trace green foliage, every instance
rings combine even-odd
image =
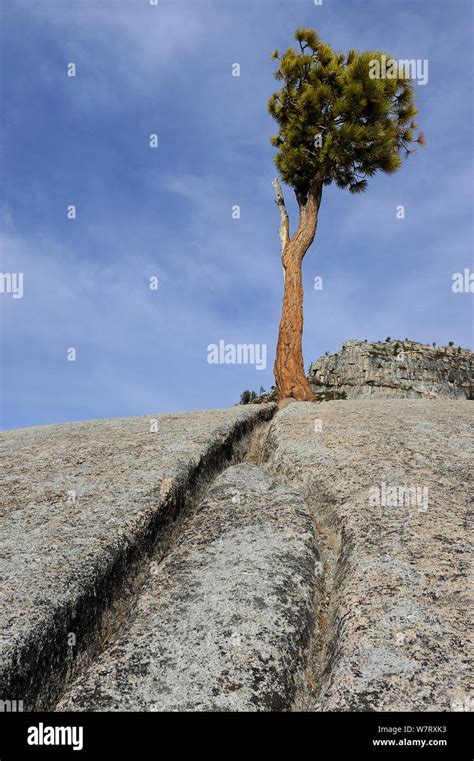
[[[276,401],[276,390],[275,386],[271,386],[271,390],[267,392],[262,385],[258,394],[254,391],[246,390],[242,392],[240,399],[240,405],[253,404],[258,404]]]
[[[316,31],[309,29],[297,29],[295,35],[299,50],[290,47],[280,56],[277,50],[271,56],[280,62],[274,76],[283,86],[269,99],[268,110],[279,125],[279,132],[270,141],[277,149],[275,162],[284,182],[293,187],[298,195],[305,196],[315,181],[328,185],[334,181],[341,188],[349,188],[352,193],[363,192],[367,186],[367,179],[380,170],[387,173],[394,173],[401,166],[401,155],[412,153],[410,146],[414,141],[414,131],[417,127],[413,120],[417,112],[412,83],[403,70],[396,70],[394,78],[371,78],[374,60],[382,62],[383,53],[351,50],[347,55],[333,51],[331,47],[320,40]],[[424,145],[424,138],[421,133],[416,142]]]

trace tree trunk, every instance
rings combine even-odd
[[[278,400],[290,397],[300,401],[314,401],[314,394],[305,373],[302,353],[303,307],[302,261],[312,242],[316,233],[318,213],[322,194],[322,183],[316,183],[306,198],[298,197],[300,214],[298,228],[293,238],[289,240],[288,229],[288,219],[281,195],[280,202],[277,190],[277,203],[280,208],[282,226],[280,232],[282,247],[282,261],[284,273],[284,291],[281,317],[274,369]]]

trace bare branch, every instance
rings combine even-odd
[[[290,241],[289,227],[289,219],[285,204],[282,188],[278,178],[275,178],[272,184],[275,191],[275,201],[278,206],[280,214],[280,226],[279,235],[281,242],[282,255],[286,245]]]

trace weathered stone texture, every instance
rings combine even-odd
[[[176,546],[148,578],[126,623],[116,640],[75,683],[58,706],[58,710],[241,711],[289,710],[295,694],[296,679],[311,632],[317,561],[312,520],[300,496],[289,488],[279,487],[255,465],[241,464],[230,468],[216,479],[197,511],[190,519]]]
[[[0,433],[3,463],[0,509],[0,700],[24,700],[25,707],[82,710],[317,710],[448,711],[473,706],[470,664],[471,542],[472,402],[461,399],[356,399],[321,403],[291,403],[275,415],[275,406],[237,406],[227,410],[157,416],[151,430],[152,417],[96,421]]]
[[[358,340],[351,340],[344,343],[340,352],[327,354],[312,364],[310,368],[310,381],[318,400],[394,397],[410,397],[431,399],[444,397],[474,399],[474,354],[470,350],[451,347],[434,347],[411,341],[392,340],[388,342],[371,343]]]
[[[140,571],[150,552],[155,558],[172,544],[183,518],[215,475],[233,462],[241,460],[248,444],[248,437],[257,424],[270,418],[275,408],[270,405],[180,414],[152,415],[134,418],[91,421],[0,432],[0,451],[2,459],[2,486],[0,500],[0,699],[24,700],[25,710],[46,709],[54,704],[66,681],[95,650],[108,627],[107,614]],[[112,620],[123,616],[120,603],[112,613]]]
[[[299,489],[313,513],[322,560],[326,603],[320,607],[312,659],[314,675],[298,707],[321,710],[450,711],[472,703],[473,691],[471,670],[470,615],[472,608],[472,528],[469,505],[472,498],[473,407],[470,401],[393,400],[339,401],[321,404],[295,403],[278,413],[272,423],[265,447],[268,468],[280,481]],[[396,492],[394,504],[387,504],[385,486],[421,488],[418,502],[412,493]]]

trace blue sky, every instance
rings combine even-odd
[[[470,346],[472,342],[472,293],[452,293],[452,274],[472,267],[472,0],[324,0],[320,7],[311,0],[160,0],[156,8],[144,0],[2,0],[2,122],[1,272],[24,272],[24,298],[1,292],[2,427],[9,428],[86,419],[231,406],[244,388],[270,387],[282,292],[277,212],[271,182],[275,175],[270,137],[276,130],[265,106],[276,85],[270,51],[291,46],[296,26],[312,26],[336,49],[382,49],[397,58],[429,59],[429,83],[416,88],[419,117],[428,145],[410,158],[396,175],[373,177],[365,194],[356,196],[334,187],[325,189],[316,239],[304,262],[305,302],[304,354],[306,367],[325,351],[335,351],[346,338],[383,339],[387,336]],[[268,344],[268,368],[207,364],[207,345],[218,342]],[[286,195],[294,230],[296,208],[287,187]],[[78,218],[68,221],[65,210],[75,203]],[[159,149],[149,148],[149,134],[158,133]],[[65,76],[69,62],[76,63],[77,77]],[[398,204],[405,205],[406,219],[395,218]],[[159,277],[158,291],[149,290],[149,278]],[[324,289],[315,292],[312,282],[321,275]],[[241,77],[232,77],[232,63],[240,63]],[[232,206],[241,206],[241,219],[232,219]],[[66,359],[69,347],[76,348],[76,362]]]

